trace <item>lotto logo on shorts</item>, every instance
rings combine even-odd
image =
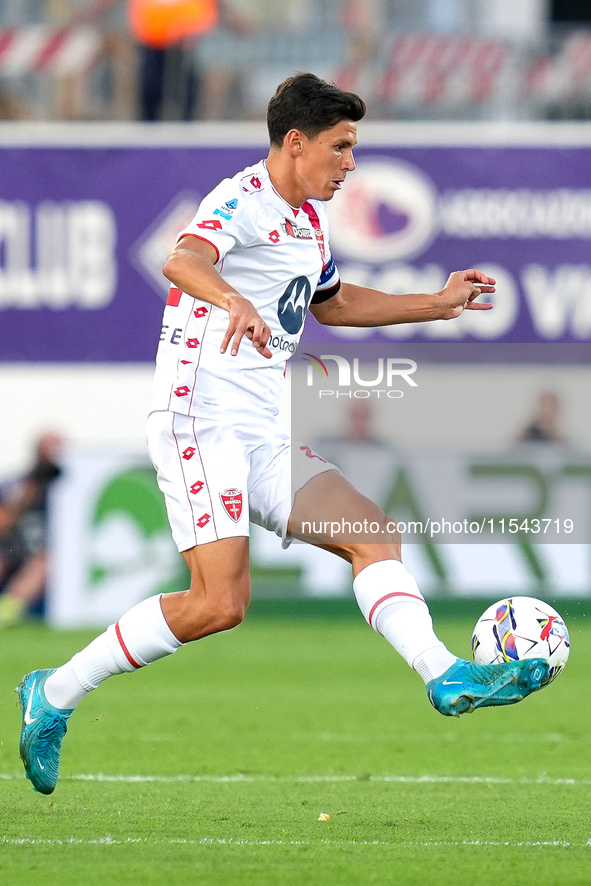
[[[187,396],[190,392],[190,387],[189,389],[186,385],[184,386],[178,387],[174,392],[177,397],[182,397]]]
[[[198,318],[205,316],[208,312],[208,309],[204,307],[199,307],[193,312],[195,317]]]
[[[199,344],[199,340],[196,338],[191,338],[186,341],[186,344],[188,348],[197,348]]]
[[[183,459],[188,460],[190,460],[194,455],[196,451],[196,447],[188,447],[183,451],[182,455]]]
[[[242,507],[243,503],[241,490],[236,489],[226,489],[220,495],[221,502],[227,514],[234,522],[238,522],[242,513]]]
[[[196,525],[201,528],[205,527],[209,522],[211,518],[211,515],[207,514],[204,514],[196,521]]]
[[[193,494],[198,494],[201,490],[205,484],[201,481],[197,481],[197,482],[193,484],[190,488],[190,492]]]

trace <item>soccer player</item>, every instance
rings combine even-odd
[[[249,602],[249,519],[278,533],[287,545],[293,536],[329,550],[351,562],[356,599],[367,622],[399,652],[424,680],[430,701],[441,714],[455,716],[482,706],[515,703],[541,687],[549,669],[543,660],[484,666],[457,659],[436,636],[425,600],[401,560],[401,540],[382,510],[352,487],[338,470],[306,446],[293,445],[276,418],[287,356],[295,350],[308,308],[322,325],[369,326],[455,318],[465,311],[491,307],[474,301],[482,293],[493,293],[495,281],[476,269],[452,273],[441,293],[393,295],[342,282],[331,255],[324,202],[333,198],[355,167],[353,150],[357,142],[357,123],[366,113],[362,99],[310,74],[298,74],[280,84],[267,109],[270,149],[267,159],[223,181],[204,199],[194,220],[181,234],[163,270],[171,285],[163,322],[148,429],[148,446],[165,499],[173,537],[192,574],[190,589],[141,601],[62,667],[32,671],[17,687],[23,718],[20,750],[26,773],[36,790],[49,795],[57,783],[61,743],[74,707],[109,676],[133,671],[174,652],[184,644],[240,624]],[[380,524],[384,542],[301,532],[312,514],[314,522],[357,521]]]

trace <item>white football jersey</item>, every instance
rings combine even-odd
[[[269,360],[261,356],[244,336],[237,356],[232,357],[230,345],[225,354],[220,354],[220,346],[230,321],[228,312],[171,287],[166,305],[157,356],[151,411],[166,410],[188,415],[213,417],[217,413],[276,414],[283,385],[286,360],[295,352],[310,303],[323,301],[335,294],[340,286],[339,276],[329,251],[326,209],[321,201],[310,200],[299,209],[292,208],[273,188],[265,162],[261,162],[220,183],[202,202],[194,219],[179,236],[191,235],[207,241],[216,249],[218,256],[215,267],[226,281],[251,302],[272,331],[268,346],[273,355]]]

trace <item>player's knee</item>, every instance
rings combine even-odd
[[[396,544],[400,544],[400,534],[397,525],[396,520],[380,509],[376,517],[374,527],[377,525],[378,529],[370,534],[371,536],[368,540],[373,543]]]
[[[210,633],[222,632],[237,627],[244,619],[249,600],[249,596],[244,594],[221,599],[219,598],[209,604],[206,608],[206,613],[202,613],[201,617],[205,614],[206,619],[209,623]]]
[[[248,603],[242,600],[233,600],[228,602],[218,611],[217,615],[220,631],[229,630],[236,627],[241,624],[244,619]]]
[[[400,534],[395,519],[388,515],[380,508],[376,508],[374,512],[370,514],[363,520],[353,525],[354,531],[351,536],[352,546],[369,545],[399,545],[401,540]]]

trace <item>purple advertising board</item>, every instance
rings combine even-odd
[[[332,250],[343,279],[390,292],[433,292],[442,288],[450,271],[477,266],[498,279],[493,311],[464,313],[460,320],[390,327],[378,330],[328,330],[309,318],[303,342],[370,342],[405,341],[436,343],[591,343],[591,192],[590,181],[591,143],[569,143],[475,144],[397,141],[394,137],[362,141],[356,152],[357,168],[330,204]],[[239,144],[239,128],[230,143],[151,143],[72,143],[0,145],[0,358],[5,362],[152,362],[155,354],[167,286],[160,270],[179,230],[191,219],[201,198],[220,180],[259,160],[266,152],[264,137]]]

